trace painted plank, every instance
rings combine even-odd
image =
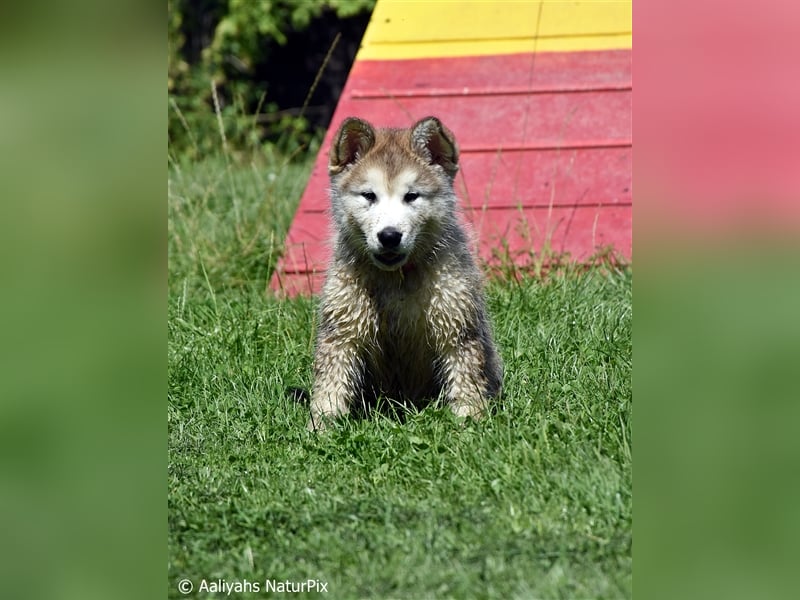
[[[278,296],[287,297],[294,297],[300,295],[308,295],[317,294],[321,291],[324,281],[324,273],[284,273],[276,272],[271,282],[270,287]]]
[[[393,0],[381,0],[376,6],[369,26],[362,41],[365,46],[377,43],[402,43],[426,41],[447,41],[530,37],[536,32],[539,18],[540,2],[519,2],[512,4],[505,2],[474,1],[436,2],[413,2]]]
[[[526,52],[561,52],[579,50],[601,50],[631,47],[631,2],[512,2],[482,1],[418,2],[382,0],[376,6],[357,58],[386,60],[429,57],[492,55]]]
[[[454,133],[463,151],[529,143],[538,147],[569,147],[572,140],[581,141],[585,144],[600,145],[631,143],[631,119],[619,115],[630,115],[632,99],[631,90],[613,90],[576,93],[554,92],[528,95],[521,98],[511,95],[469,95],[456,99],[439,96],[424,98],[372,98],[367,101],[352,98],[350,112],[375,124],[406,127],[429,115],[437,115]]]
[[[622,48],[630,48],[632,44],[632,34],[619,34],[579,38],[562,37],[548,38],[540,38],[534,41],[526,39],[502,40],[456,41],[447,43],[429,42],[384,45],[376,44],[361,48],[357,57],[366,60],[390,60],[412,58],[428,58],[432,56],[450,57],[463,56],[496,55],[507,53],[544,52],[566,52],[580,50],[612,50]]]
[[[392,61],[390,65],[383,61],[361,60],[354,64],[348,79],[349,94],[353,97],[393,96],[413,94],[427,96],[431,95],[476,93],[479,89],[497,90],[511,88],[522,89],[530,92],[578,89],[631,89],[632,79],[631,50],[613,50],[609,51],[595,51],[533,54],[529,53],[494,56],[478,56],[447,58],[403,60]]]
[[[462,152],[455,188],[465,207],[480,208],[486,207],[499,208],[563,206],[604,204],[609,205],[631,204],[632,200],[631,183],[632,150],[630,146],[616,148],[603,148],[516,152],[494,151]],[[329,208],[327,171],[324,164],[315,165],[301,208],[307,212],[322,212]]]
[[[503,210],[499,209],[484,211],[467,211],[465,215],[472,225],[479,242],[479,254],[483,260],[496,263],[498,252],[502,255],[504,246],[509,249],[511,257],[520,264],[525,264],[532,254],[547,248],[556,253],[568,253],[571,260],[584,262],[607,246],[611,246],[628,260],[632,257],[631,236],[632,206],[581,206],[557,208],[531,208]]]
[[[632,203],[631,179],[632,157],[631,147],[515,152],[479,152],[462,154],[460,174],[457,188],[466,205],[475,208],[496,208],[605,205],[624,205]]]
[[[292,228],[284,244],[284,252],[280,262],[281,272],[299,273],[323,271],[330,255],[329,246],[331,237],[330,218],[328,212],[300,212],[295,217],[295,221],[302,221],[302,227]]]

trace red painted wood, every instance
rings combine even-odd
[[[528,256],[545,248],[557,253],[568,252],[573,260],[584,261],[610,244],[625,257],[631,256],[631,230],[632,205],[625,204],[614,206],[597,206],[541,207],[470,209],[462,210],[462,219],[468,230],[478,243],[480,258],[492,262],[506,244],[513,256]],[[330,246],[328,238],[329,220],[327,213],[317,212],[303,214],[305,237],[287,240],[283,273],[295,275],[310,273],[322,274],[330,255]]]
[[[286,272],[299,273],[312,272],[316,270],[323,270],[329,255],[330,226],[328,213],[317,212],[300,214],[303,228],[291,229],[284,244],[284,254],[282,258],[282,270]]]
[[[632,86],[631,50],[614,50],[610,51],[596,51],[498,55],[491,56],[381,61],[357,61],[349,75],[353,81],[352,94],[356,96],[362,93],[386,90],[412,90],[418,93],[437,88],[457,89],[490,87],[495,88],[529,86],[531,90],[550,89],[562,90],[578,85],[599,87],[612,86]]]
[[[631,52],[614,51],[525,54],[518,55],[356,62],[348,79],[286,241],[285,250],[270,287],[290,294],[318,292],[329,253],[328,188],[327,164],[328,148],[339,123],[347,116],[361,116],[379,126],[407,126],[430,113],[440,117],[455,134],[461,149],[461,170],[455,183],[468,221],[475,223],[481,258],[491,260],[504,234],[516,260],[523,261],[530,249],[540,250],[549,230],[552,251],[569,252],[574,260],[585,261],[601,247],[611,244],[626,258],[631,258]]]
[[[462,153],[459,174],[456,181],[456,189],[465,206],[482,207],[551,206],[570,206],[574,204],[628,204],[632,203],[631,188],[631,147],[626,146],[617,148],[569,149],[562,150],[509,152],[500,150]],[[318,165],[310,179],[303,211],[322,211],[328,208],[329,200],[327,195],[328,177],[325,165]]]
[[[459,179],[464,179],[465,188],[457,184],[457,189],[466,203],[471,207],[564,206],[597,204],[612,205],[632,203],[631,186],[631,147],[513,152],[483,152],[462,154]]]
[[[437,115],[453,133],[464,151],[476,148],[499,147],[528,144],[550,148],[569,147],[571,143],[602,145],[631,143],[631,118],[619,118],[620,114],[631,115],[631,90],[612,90],[575,93],[552,92],[525,96],[509,95],[468,95],[457,97],[423,97],[350,99],[349,112],[371,122],[405,127],[428,115]]]
[[[306,295],[319,293],[324,282],[324,272],[308,273],[283,273],[277,270],[270,284],[272,289],[281,295],[292,297],[299,295]]]
[[[482,259],[497,264],[498,252],[501,257],[506,246],[517,264],[527,264],[532,255],[546,249],[557,254],[568,253],[571,260],[585,262],[599,251],[611,246],[625,258],[631,257],[631,230],[632,206],[579,206],[549,209],[545,208],[501,209],[485,211],[468,211],[465,216],[472,221],[472,227],[479,240],[479,254]]]

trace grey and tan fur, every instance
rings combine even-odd
[[[458,221],[453,183],[458,167],[458,150],[453,134],[434,117],[427,117],[408,129],[376,129],[365,121],[349,117],[342,124],[332,143],[329,166],[334,234],[333,256],[323,288],[317,334],[309,429],[323,429],[331,418],[349,413],[351,408],[373,400],[379,395],[416,402],[442,396],[456,415],[478,417],[487,409],[489,400],[501,393],[502,364],[494,344],[485,305],[482,276],[470,252],[467,238]]]

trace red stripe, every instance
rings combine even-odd
[[[568,89],[575,86],[631,86],[631,50],[626,50],[606,51],[558,52],[551,53],[497,55],[466,57],[381,61],[369,60],[356,62],[351,72],[352,90],[368,90],[389,89],[418,91],[437,88],[460,89],[467,87],[483,88],[489,86],[496,88],[528,86],[532,89]]]
[[[456,190],[464,205],[478,208],[487,207],[535,207],[585,205],[619,205],[632,203],[631,180],[631,147],[621,147],[508,153],[493,151],[487,151],[463,154],[460,163],[460,171],[456,181]],[[313,171],[302,207],[303,212],[320,212],[329,208],[327,168],[321,165]]]
[[[495,95],[491,96],[437,97],[375,98],[367,100],[350,99],[348,116],[356,115],[373,123],[405,127],[428,115],[436,115],[453,131],[460,146],[494,147],[499,148],[532,144],[554,147],[591,144],[623,143],[631,141],[631,118],[620,118],[620,115],[631,115],[631,91],[624,91],[587,92],[579,94],[549,93],[524,96]]]

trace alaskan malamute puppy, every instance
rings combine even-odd
[[[334,233],[333,254],[323,289],[318,323],[309,429],[322,430],[328,420],[374,401],[379,396],[416,403],[441,396],[456,415],[478,417],[487,409],[488,400],[501,393],[502,364],[494,344],[485,306],[482,276],[470,252],[466,236],[458,221],[453,183],[458,167],[458,150],[453,134],[435,117],[424,118],[408,129],[377,129],[364,120],[349,117],[341,125],[331,146],[329,166]]]

